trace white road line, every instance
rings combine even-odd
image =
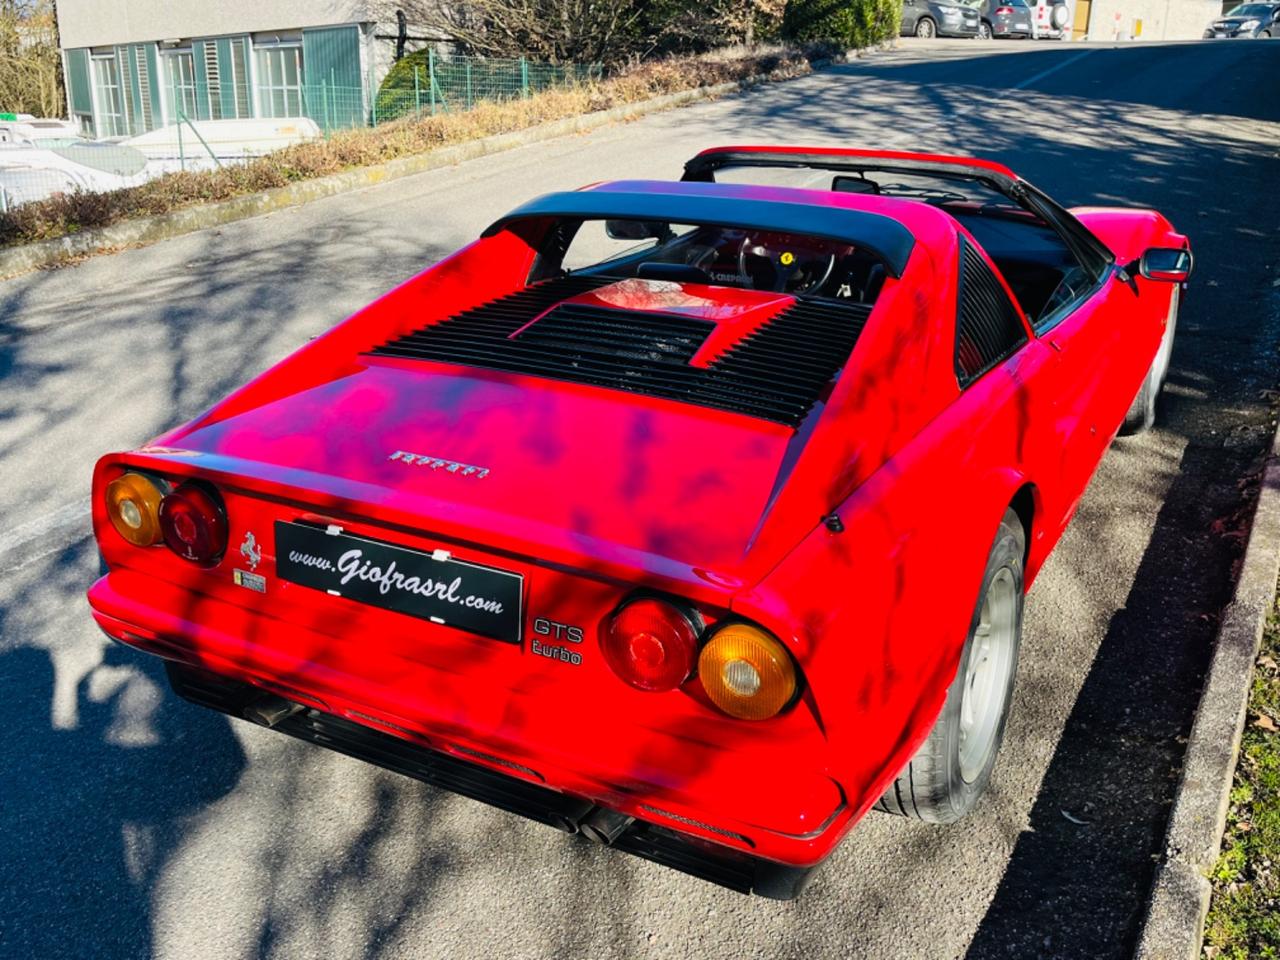
[[[1095,52],[1094,50],[1085,50],[1042,71],[1016,84],[1012,89],[1017,90],[1025,89],[1034,83],[1074,63]]]
[[[80,501],[63,507],[44,515],[20,524],[0,533],[0,556],[36,541],[47,540],[71,532],[87,535],[90,531],[90,507],[88,501]]]

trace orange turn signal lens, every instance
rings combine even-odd
[[[780,641],[761,628],[747,623],[734,622],[717,630],[701,651],[698,662],[698,674],[704,689],[714,704],[727,715],[746,720],[761,720],[773,717],[793,701],[797,688],[797,672],[794,662]]]
[[[159,508],[163,493],[154,482],[141,474],[129,472],[111,481],[106,488],[106,500],[107,514],[115,528],[126,541],[137,546],[150,546],[160,541]]]

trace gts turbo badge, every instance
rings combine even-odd
[[[398,450],[387,458],[392,461],[399,461],[409,465],[428,466],[433,470],[443,469],[448,472],[464,476],[473,476],[479,479],[486,477],[490,471],[486,468],[441,458],[418,454],[411,452]]]

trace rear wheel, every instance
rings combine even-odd
[[[917,22],[915,29],[915,36],[922,38],[933,38],[936,34],[936,28],[934,22],[929,17],[922,17]]]
[[[1145,432],[1155,425],[1157,410],[1157,401],[1167,378],[1173,344],[1176,334],[1176,326],[1180,295],[1180,287],[1174,285],[1166,325],[1158,351],[1119,430],[1121,436],[1130,436]]]
[[[933,730],[878,803],[877,809],[933,823],[952,823],[968,813],[987,787],[1005,730],[1016,672],[1024,601],[1023,560],[1026,534],[1017,515],[1009,509],[1002,520],[988,560],[977,605],[956,674]]]
[[[979,26],[978,33],[978,39],[988,40],[991,39],[993,34],[991,25],[985,21],[982,21]]]

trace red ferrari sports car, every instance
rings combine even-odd
[[[111,638],[163,658],[181,696],[742,891],[789,899],[870,807],[942,823],[968,812],[991,778],[1015,678],[1025,593],[1071,516],[1112,437],[1151,426],[1168,365],[1180,292],[1192,268],[1188,240],[1153,210],[1062,207],[1002,165],[980,159],[836,149],[725,146],[696,156],[680,182],[608,182],[532,200],[496,222],[476,241],[363,309],[189,423],[136,450],[102,457],[93,480],[93,526],[109,572],[88,591],[94,617]]]

